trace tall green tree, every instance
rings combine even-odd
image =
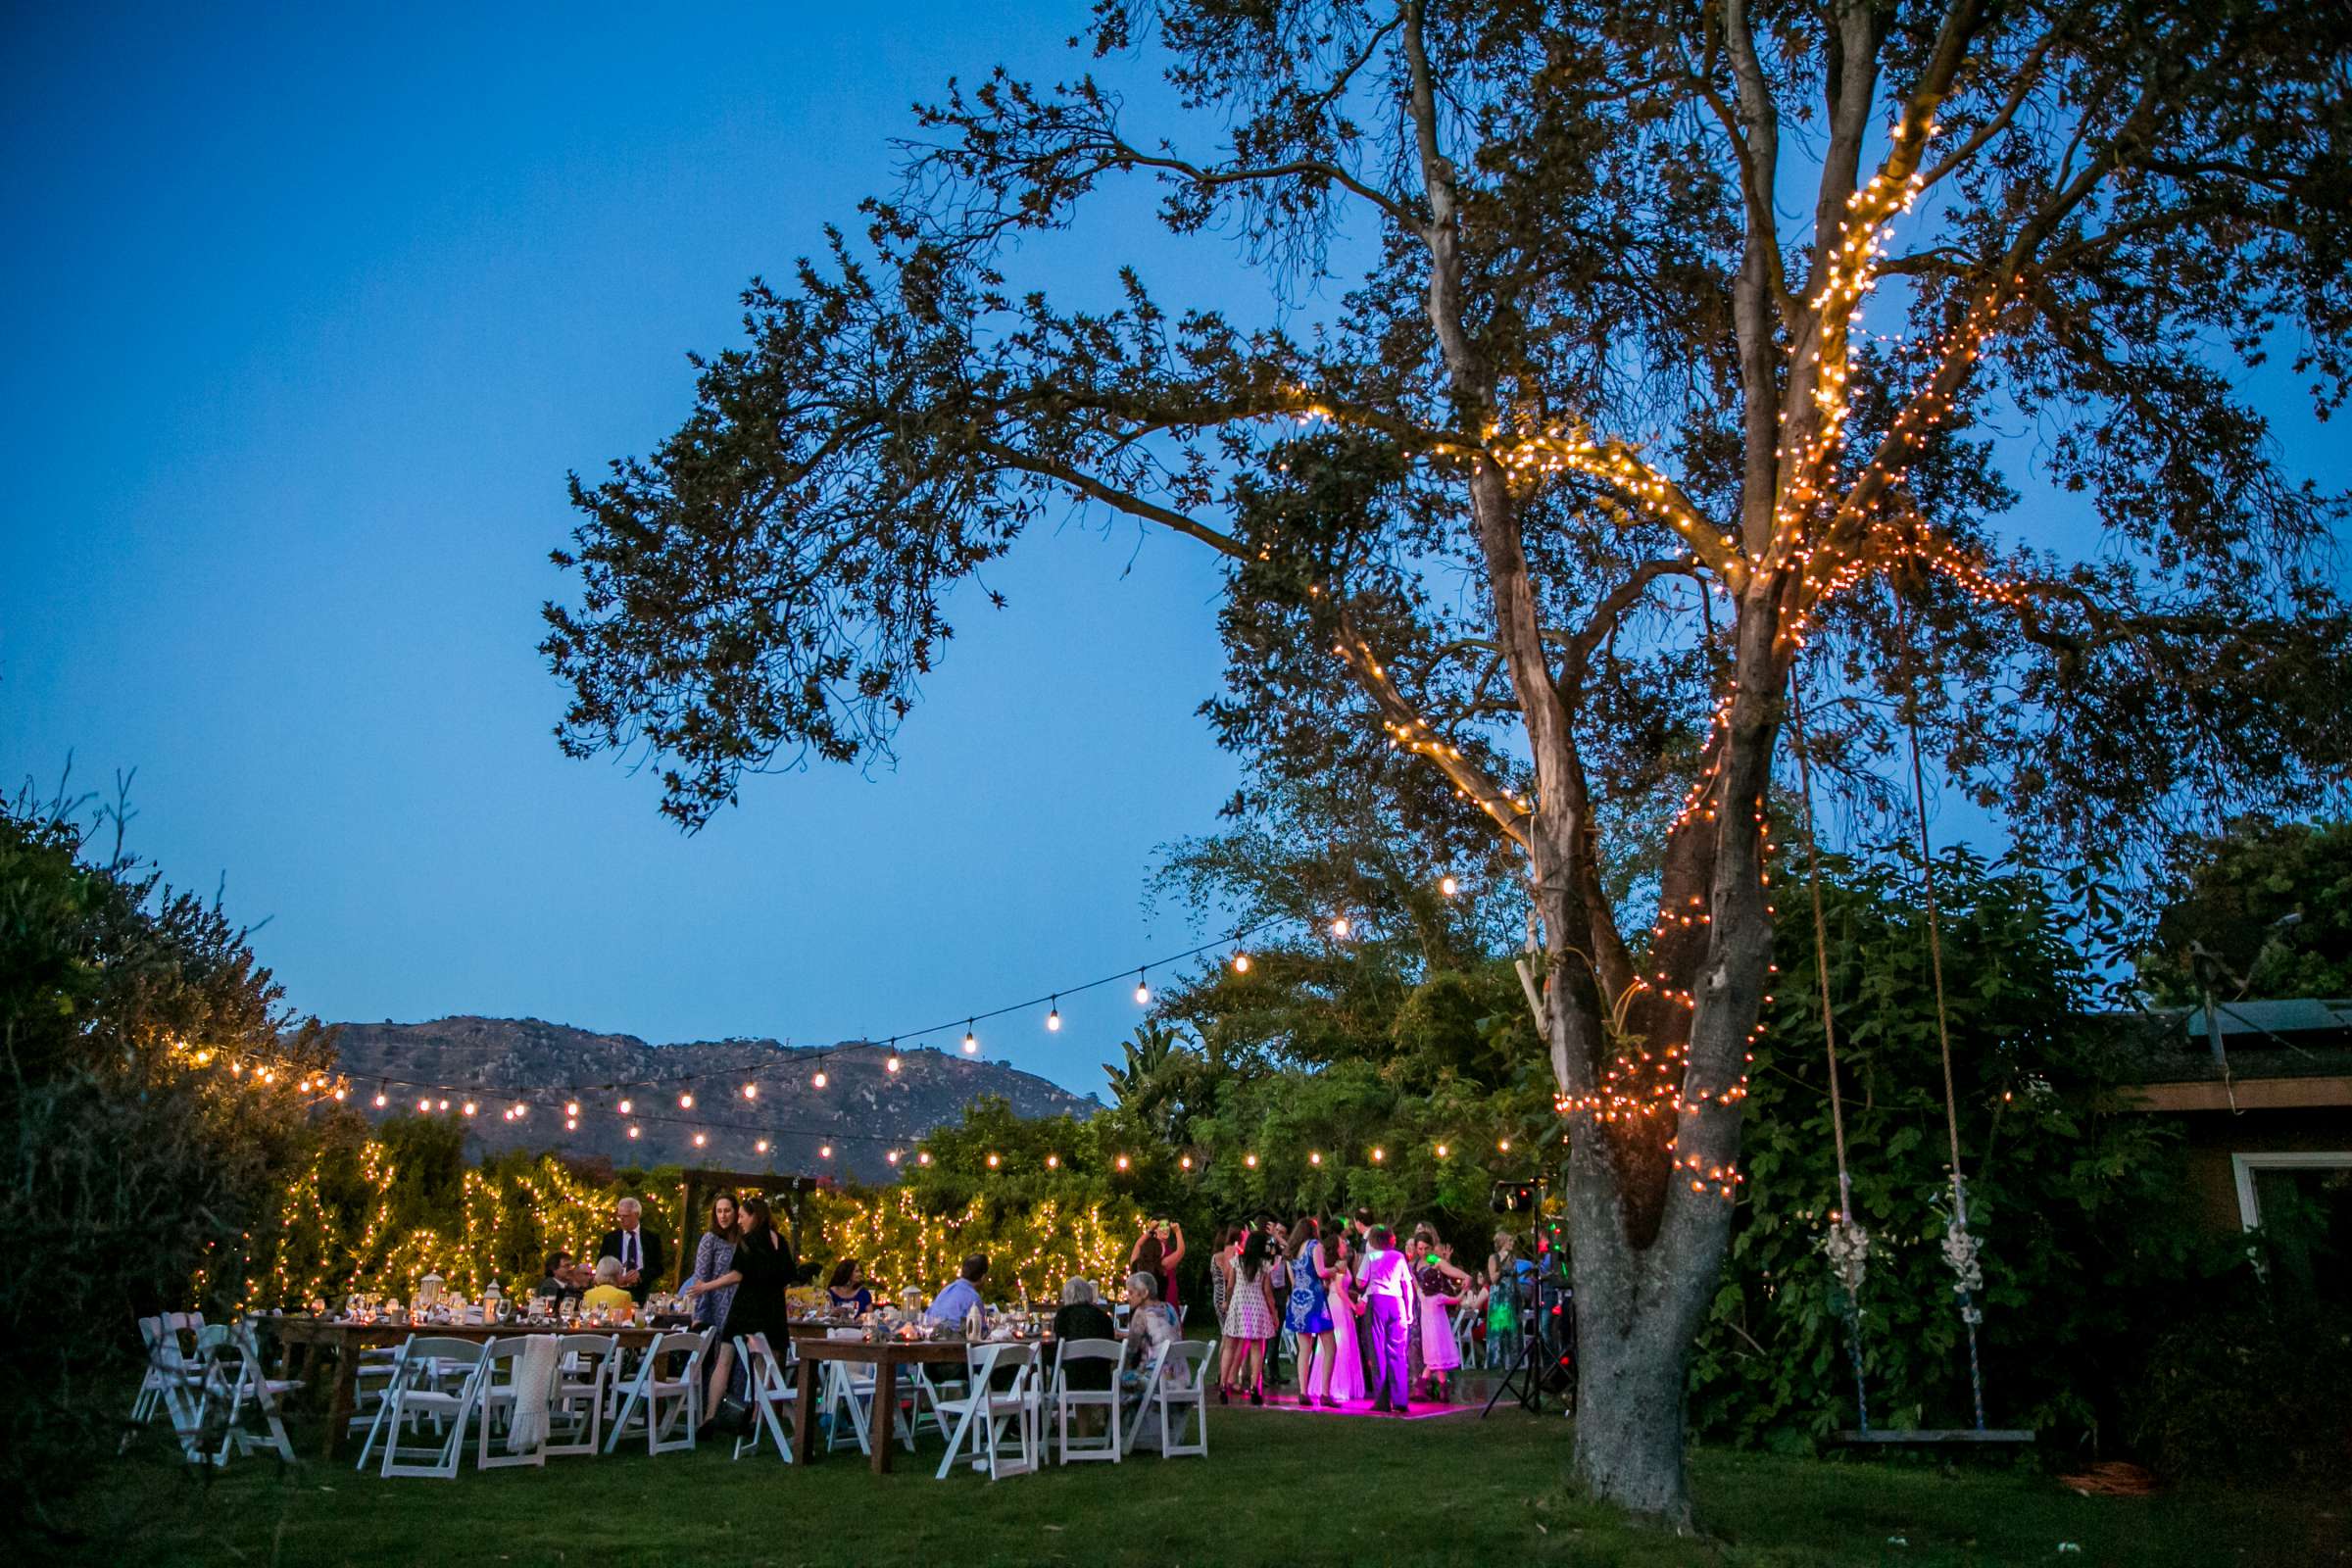
[[[1039,520],[1075,503],[1200,546],[1223,561],[1243,728],[1348,770],[1394,743],[1527,869],[1542,934],[1533,1006],[1556,1085],[1580,1117],[1566,1183],[1585,1336],[1575,1475],[1628,1507],[1685,1522],[1683,1373],[1731,1234],[1732,1202],[1680,1179],[1677,1160],[1729,1168],[1740,1155],[1744,1060],[1772,971],[1772,784],[1786,683],[1809,642],[1841,657],[1847,690],[1817,716],[1825,764],[1885,758],[1903,697],[1963,785],[2005,803],[2028,834],[2062,849],[2130,841],[2215,792],[2273,802],[2344,757],[2349,619],[2322,557],[2339,507],[2287,471],[2233,373],[2282,335],[2324,409],[2341,400],[2352,362],[2352,165],[2345,157],[2352,23],[2340,10],[2246,0],[1833,0],[1825,5],[1278,0],[1248,6],[1105,2],[1090,33],[1108,70],[1151,50],[1174,100],[1148,127],[1094,74],[1050,88],[996,74],[921,112],[902,188],[867,205],[865,235],[747,293],[746,341],[704,361],[694,412],[652,455],[575,488],[574,596],[549,608],[545,652],[571,694],[562,744],[651,755],[677,821],[705,822],[750,770],[883,754],[954,631],[949,595]],[[1129,269],[1106,305],[1071,308],[1019,279],[1020,248],[1057,235],[1122,175],[1160,182],[1170,230],[1242,250],[1278,299],[1335,302],[1297,330],[1160,299]],[[1684,771],[1692,782],[1655,831],[1608,859],[1608,811]],[[2038,506],[2005,538],[1993,525],[2030,477],[2083,497],[2083,525]],[[1663,1100],[1623,1076],[1632,1040],[1671,1068]],[[2010,455],[1988,433],[2005,415],[2049,432]],[[1658,897],[1629,923],[1608,892],[1627,885]]]
[[[134,1317],[196,1304],[220,1318],[253,1302],[257,1272],[266,1267],[281,1189],[315,1143],[314,1112],[333,1108],[322,1086],[334,1057],[315,1019],[298,1024],[283,1007],[280,989],[217,903],[175,890],[89,828],[71,798],[43,801],[27,792],[0,805],[0,1159],[5,1161],[16,1264],[0,1274],[0,1325],[11,1350],[0,1362],[0,1403],[11,1412],[12,1438],[0,1456],[0,1503],[35,1518],[88,1476],[91,1455],[110,1449],[142,1363]],[[272,1070],[230,1072],[252,1060]]]
[[[2163,906],[2138,965],[2138,979],[2159,1001],[2187,1005],[2217,999],[2352,998],[2352,819],[2309,822],[2254,816],[2233,821],[2224,833],[2195,837],[2179,847],[2166,878]]]

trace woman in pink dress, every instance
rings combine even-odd
[[[1451,1309],[1469,1288],[1469,1275],[1454,1265],[1430,1226],[1417,1227],[1412,1248],[1416,1280],[1424,1301],[1419,1327],[1421,1367],[1434,1398],[1443,1403],[1448,1399],[1447,1382],[1450,1372],[1461,1364]]]
[[[1344,1227],[1335,1227],[1322,1260],[1321,1274],[1327,1290],[1327,1305],[1332,1324],[1327,1348],[1316,1357],[1307,1396],[1330,1408],[1367,1396],[1357,1343],[1357,1319],[1362,1309],[1353,1280],[1354,1258],[1352,1239]]]

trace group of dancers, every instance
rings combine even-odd
[[[1370,1398],[1374,1412],[1407,1413],[1413,1398],[1447,1400],[1450,1375],[1462,1364],[1456,1313],[1484,1314],[1499,1258],[1504,1281],[1511,1279],[1512,1237],[1497,1234],[1497,1253],[1476,1277],[1454,1264],[1451,1250],[1426,1223],[1403,1236],[1362,1209],[1347,1220],[1301,1216],[1291,1224],[1233,1225],[1220,1234],[1209,1272],[1222,1344],[1219,1372],[1221,1401],[1245,1396],[1253,1405],[1281,1399],[1267,1391],[1269,1351],[1287,1333],[1296,1348],[1298,1403],[1334,1407]]]

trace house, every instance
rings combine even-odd
[[[2130,1060],[2130,1102],[2151,1113],[2177,1119],[2186,1136],[2191,1211],[2213,1229],[2261,1229],[2307,1260],[2323,1294],[2352,1293],[2352,999],[2215,1002],[2210,1007],[2156,1010],[2129,1019],[2112,1017]]]

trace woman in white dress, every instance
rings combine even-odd
[[[1225,1341],[1234,1348],[1232,1363],[1245,1380],[1251,1404],[1263,1405],[1264,1357],[1267,1341],[1279,1332],[1281,1322],[1271,1291],[1272,1245],[1266,1233],[1252,1228],[1233,1265],[1230,1292],[1221,1327]],[[1220,1386],[1220,1402],[1227,1402],[1238,1390],[1228,1382]]]
[[[1345,1227],[1338,1227],[1328,1242],[1320,1269],[1327,1291],[1327,1307],[1332,1324],[1326,1350],[1317,1357],[1307,1396],[1325,1406],[1334,1407],[1366,1397],[1362,1365],[1357,1345],[1357,1319],[1361,1309],[1353,1281],[1354,1258],[1352,1239]]]

